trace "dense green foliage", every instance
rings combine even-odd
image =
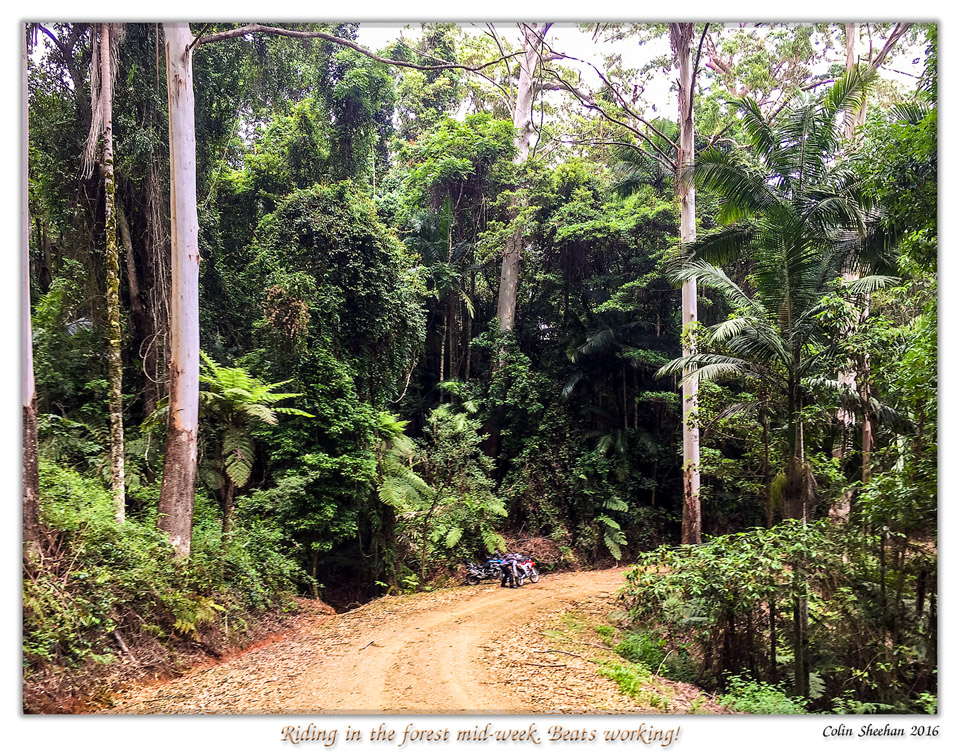
[[[693,657],[697,683],[724,686],[736,693],[739,686],[730,677],[745,669],[770,682],[792,679],[794,668],[791,637],[796,628],[791,608],[795,600],[807,597],[810,623],[811,677],[811,704],[828,710],[847,693],[855,699],[872,701],[891,711],[922,711],[917,697],[904,694],[903,689],[929,690],[933,681],[936,651],[930,611],[923,608],[921,581],[930,577],[931,558],[914,554],[898,575],[882,566],[875,537],[822,520],[810,525],[790,520],[770,529],[756,529],[718,537],[699,548],[660,549],[641,555],[624,591],[633,616],[640,622],[667,625],[690,644],[679,650]],[[878,601],[877,596],[895,588],[898,600]]]
[[[118,646],[112,632],[163,641],[185,641],[212,632],[214,645],[243,638],[256,614],[270,608],[283,608],[297,577],[298,565],[277,550],[284,534],[264,519],[241,520],[228,547],[221,548],[216,506],[205,496],[199,498],[195,533],[196,553],[189,563],[174,562],[169,542],[156,530],[148,511],[120,526],[115,521],[109,492],[97,481],[51,463],[44,463],[40,469],[46,528],[53,534],[45,562],[29,570],[24,581],[24,662],[28,666],[44,661],[76,667],[87,659],[100,663],[116,662]],[[143,492],[156,502],[156,484]]]
[[[529,160],[515,163],[516,62],[487,66],[482,73],[390,67],[335,43],[254,35],[195,48],[200,275],[201,413],[194,543],[190,562],[177,562],[154,524],[163,460],[170,283],[166,87],[161,35],[153,24],[130,24],[119,54],[114,126],[120,217],[128,521],[117,525],[110,512],[107,401],[103,189],[97,177],[79,178],[79,156],[90,125],[90,30],[86,24],[54,24],[29,62],[31,316],[38,401],[45,559],[26,566],[23,655],[28,669],[113,661],[120,649],[111,632],[172,643],[241,636],[259,613],[283,608],[295,592],[345,607],[387,592],[429,588],[451,577],[458,565],[529,537],[550,537],[560,555],[554,566],[636,563],[623,592],[631,613],[607,673],[630,691],[652,672],[711,688],[741,712],[930,711],[937,688],[937,157],[936,28],[916,25],[907,39],[926,41],[917,91],[900,91],[874,73],[823,66],[842,45],[839,26],[709,29],[718,64],[698,80],[695,167],[686,176],[664,167],[676,152],[675,102],[656,121],[637,121],[645,82],[673,64],[666,58],[636,70],[611,57],[606,88],[588,108],[549,78],[574,75],[560,67],[541,77],[534,107],[538,140]],[[698,370],[704,546],[678,549],[683,491],[679,381],[685,368]],[[507,40],[428,23],[382,53],[418,65],[490,63]],[[503,248],[518,228],[524,241],[513,332],[501,332],[496,315]],[[695,181],[699,242],[679,249],[677,188]],[[681,334],[678,281],[699,280],[699,326]],[[645,40],[664,35],[665,26],[609,26],[607,33]],[[847,117],[868,102],[868,117],[851,142],[844,131]],[[357,25],[296,25],[357,39]],[[694,355],[681,359],[681,336],[698,342]],[[808,680],[796,694],[797,667]]]

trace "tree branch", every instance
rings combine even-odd
[[[470,66],[458,64],[423,65],[382,57],[354,42],[325,32],[288,29],[253,23],[238,28],[215,33],[205,37],[198,36],[194,42],[199,45],[222,41],[257,33],[303,39],[320,39],[352,49],[375,61],[388,65],[427,71],[452,70],[462,70],[470,72],[478,72],[522,53],[505,54],[500,58],[478,66]]]
[[[562,78],[558,72],[551,69],[544,69],[549,73],[568,91],[576,97],[584,107],[595,111],[607,120],[626,129],[644,141],[656,152],[658,156],[650,155],[671,172],[675,171],[675,163],[649,136],[639,129],[615,117],[599,106],[591,96],[581,91],[571,83]],[[643,124],[649,127],[659,135],[659,130],[651,126],[646,120],[638,118]],[[673,142],[664,136],[665,140],[673,146]]]
[[[908,23],[898,23],[888,38],[875,59],[870,62],[870,66],[875,70],[880,68],[895,44],[912,25]]]
[[[710,24],[705,22],[704,27],[699,43],[691,78],[691,83],[689,95],[689,103],[687,117],[688,119],[692,117],[694,94],[700,58],[705,38]]]
[[[559,58],[565,58],[591,67],[599,77],[603,83],[612,93],[621,107],[628,115],[649,128],[661,138],[674,148],[678,147],[673,141],[648,121],[633,110],[618,89],[593,63],[562,53],[558,53],[544,43],[544,45],[551,53]],[[551,71],[561,83],[565,83],[556,72]]]

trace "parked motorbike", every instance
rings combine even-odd
[[[497,558],[491,558],[482,564],[477,564],[464,561],[466,569],[466,583],[470,585],[478,585],[482,580],[498,579],[500,576],[500,568],[501,560]]]
[[[521,587],[526,579],[533,583],[537,583],[540,577],[534,561],[530,557],[517,562],[519,579],[519,584]]]
[[[532,583],[537,583],[540,577],[534,560],[528,556],[520,556],[515,559],[516,567],[516,586],[522,586],[528,580]],[[501,584],[503,584],[503,562],[507,561],[501,561]]]

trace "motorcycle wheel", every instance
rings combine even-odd
[[[516,579],[516,582],[518,587],[523,587],[525,578],[523,574],[519,574]]]
[[[538,572],[535,568],[531,568],[530,574],[529,578],[531,583],[538,583],[540,576]]]
[[[480,584],[480,579],[474,574],[467,574],[466,579],[466,584],[473,586]]]

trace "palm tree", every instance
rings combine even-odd
[[[863,100],[867,80],[854,69],[819,97],[799,94],[774,122],[766,122],[757,103],[747,97],[733,101],[749,142],[750,152],[709,149],[699,157],[691,178],[722,198],[721,221],[727,223],[688,247],[689,259],[675,275],[679,281],[695,277],[705,286],[720,290],[736,311],[735,316],[713,328],[702,352],[672,361],[661,372],[680,373],[686,366],[695,369],[686,379],[742,374],[758,379],[769,401],[780,404],[785,423],[789,462],[784,500],[785,516],[805,519],[812,494],[812,476],[804,460],[801,412],[818,367],[835,354],[838,344],[820,316],[833,305],[824,298],[843,269],[881,268],[891,239],[880,223],[856,176],[839,157],[843,143],[843,121]],[[881,275],[870,275],[850,282],[843,289],[848,296],[859,297],[892,279]],[[750,272],[743,288],[713,263],[749,260]],[[817,383],[840,387],[817,377]]]
[[[672,361],[660,373],[686,373],[684,379],[709,379],[737,375],[757,379],[763,399],[750,409],[781,414],[785,426],[788,456],[783,503],[785,517],[807,520],[815,489],[812,471],[804,459],[802,409],[814,384],[843,388],[836,380],[827,380],[818,372],[840,346],[821,316],[836,304],[825,296],[843,270],[865,271],[868,265],[878,268],[891,244],[853,172],[839,158],[844,139],[843,120],[860,109],[868,80],[853,69],[821,96],[799,94],[773,123],[765,120],[757,103],[746,97],[734,101],[751,151],[729,152],[714,148],[704,153],[688,176],[721,197],[721,227],[688,247],[690,258],[677,273],[678,281],[695,277],[702,285],[720,290],[736,311],[733,317],[713,327],[702,351]],[[799,596],[794,602],[794,638],[796,693],[807,696],[809,690],[809,661],[806,648],[807,600]],[[874,274],[844,284],[843,294],[860,297],[891,279]],[[711,262],[721,263],[746,259],[751,267],[745,287],[739,286]],[[804,576],[799,568],[795,575],[802,585]]]

